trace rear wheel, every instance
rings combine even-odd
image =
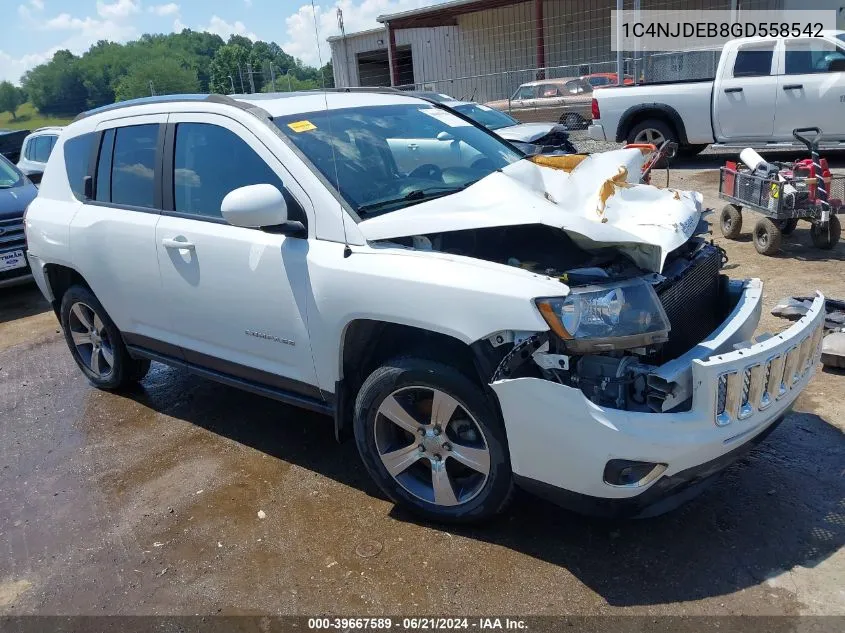
[[[780,249],[782,240],[781,232],[777,225],[769,218],[761,218],[755,225],[753,232],[753,239],[756,250],[762,255],[772,256],[778,253]]]
[[[829,222],[824,225],[817,223],[813,223],[811,227],[811,238],[813,243],[817,248],[825,250],[833,249],[840,240],[841,232],[841,225],[837,215],[831,215]]]
[[[373,372],[362,385],[356,400],[354,423],[356,443],[365,466],[383,492],[395,502],[429,520],[466,523],[484,519],[501,512],[510,500],[513,487],[506,437],[502,423],[480,386],[452,367],[419,358],[403,358],[390,361]]]
[[[662,120],[658,119],[649,119],[639,123],[630,129],[626,140],[628,144],[652,144],[659,148],[665,141],[678,142],[677,135],[675,131],[669,124]],[[655,166],[657,168],[665,168],[669,162],[665,159],[661,159]]]
[[[741,208],[731,204],[727,204],[722,210],[720,216],[720,228],[724,237],[728,239],[735,239],[739,237],[742,226],[742,219]]]
[[[150,366],[150,360],[133,360],[124,344],[121,334],[93,293],[88,288],[76,285],[68,289],[63,296],[60,311],[61,322],[67,344],[75,361],[91,383],[98,388],[110,390],[118,389],[137,382],[144,378]]]
[[[574,113],[570,113],[562,116],[559,122],[564,125],[570,130],[574,130],[581,129],[585,127],[585,120],[578,114]]]

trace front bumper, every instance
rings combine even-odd
[[[596,500],[606,507],[614,501],[629,514],[637,514],[660,498],[707,478],[730,463],[752,442],[768,433],[790,408],[812,376],[819,358],[825,312],[824,299],[819,293],[807,314],[781,334],[748,341],[759,317],[761,296],[759,280],[746,282],[737,306],[720,328],[692,351],[700,357],[684,357],[688,375],[676,376],[678,388],[691,390],[691,406],[689,411],[661,413],[618,410],[599,406],[587,399],[579,389],[537,378],[521,378],[497,381],[491,385],[499,400],[507,433],[513,471],[518,480],[535,488],[556,489],[563,495]],[[665,472],[642,486],[616,486],[603,482],[603,472],[608,461],[616,459],[665,464]],[[746,343],[737,342],[737,333],[745,333]]]
[[[588,127],[587,132],[588,137],[593,140],[603,141],[607,140],[605,134],[603,126],[594,122]]]

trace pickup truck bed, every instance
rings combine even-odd
[[[683,151],[699,151],[711,143],[735,146],[759,145],[788,146],[796,144],[791,134],[794,128],[817,126],[825,132],[823,146],[845,148],[845,31],[825,31],[822,38],[769,38],[739,39],[728,42],[723,49],[714,80],[665,82],[607,88],[594,92],[593,120],[588,133],[592,139],[625,142],[660,142],[667,139],[677,142]]]

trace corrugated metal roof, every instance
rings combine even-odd
[[[418,26],[435,26],[455,23],[455,17],[462,14],[522,3],[530,0],[453,0],[448,2],[397,13],[377,16],[377,21],[399,28],[410,28]]]

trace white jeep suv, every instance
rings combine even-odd
[[[153,359],[215,380],[333,416],[338,439],[353,434],[366,469],[389,497],[429,519],[470,522],[502,511],[516,484],[578,509],[608,515],[642,515],[659,512],[694,494],[716,473],[775,427],[810,379],[818,359],[825,303],[819,294],[807,315],[781,334],[753,337],[761,309],[760,280],[730,281],[720,274],[724,253],[702,238],[701,195],[638,184],[644,156],[637,148],[587,156],[527,157],[465,117],[418,98],[377,92],[317,92],[231,98],[214,95],[159,97],[122,103],[81,114],[60,136],[37,197],[25,216],[33,276],[58,315],[73,358],[94,386],[115,390],[142,379]]]

